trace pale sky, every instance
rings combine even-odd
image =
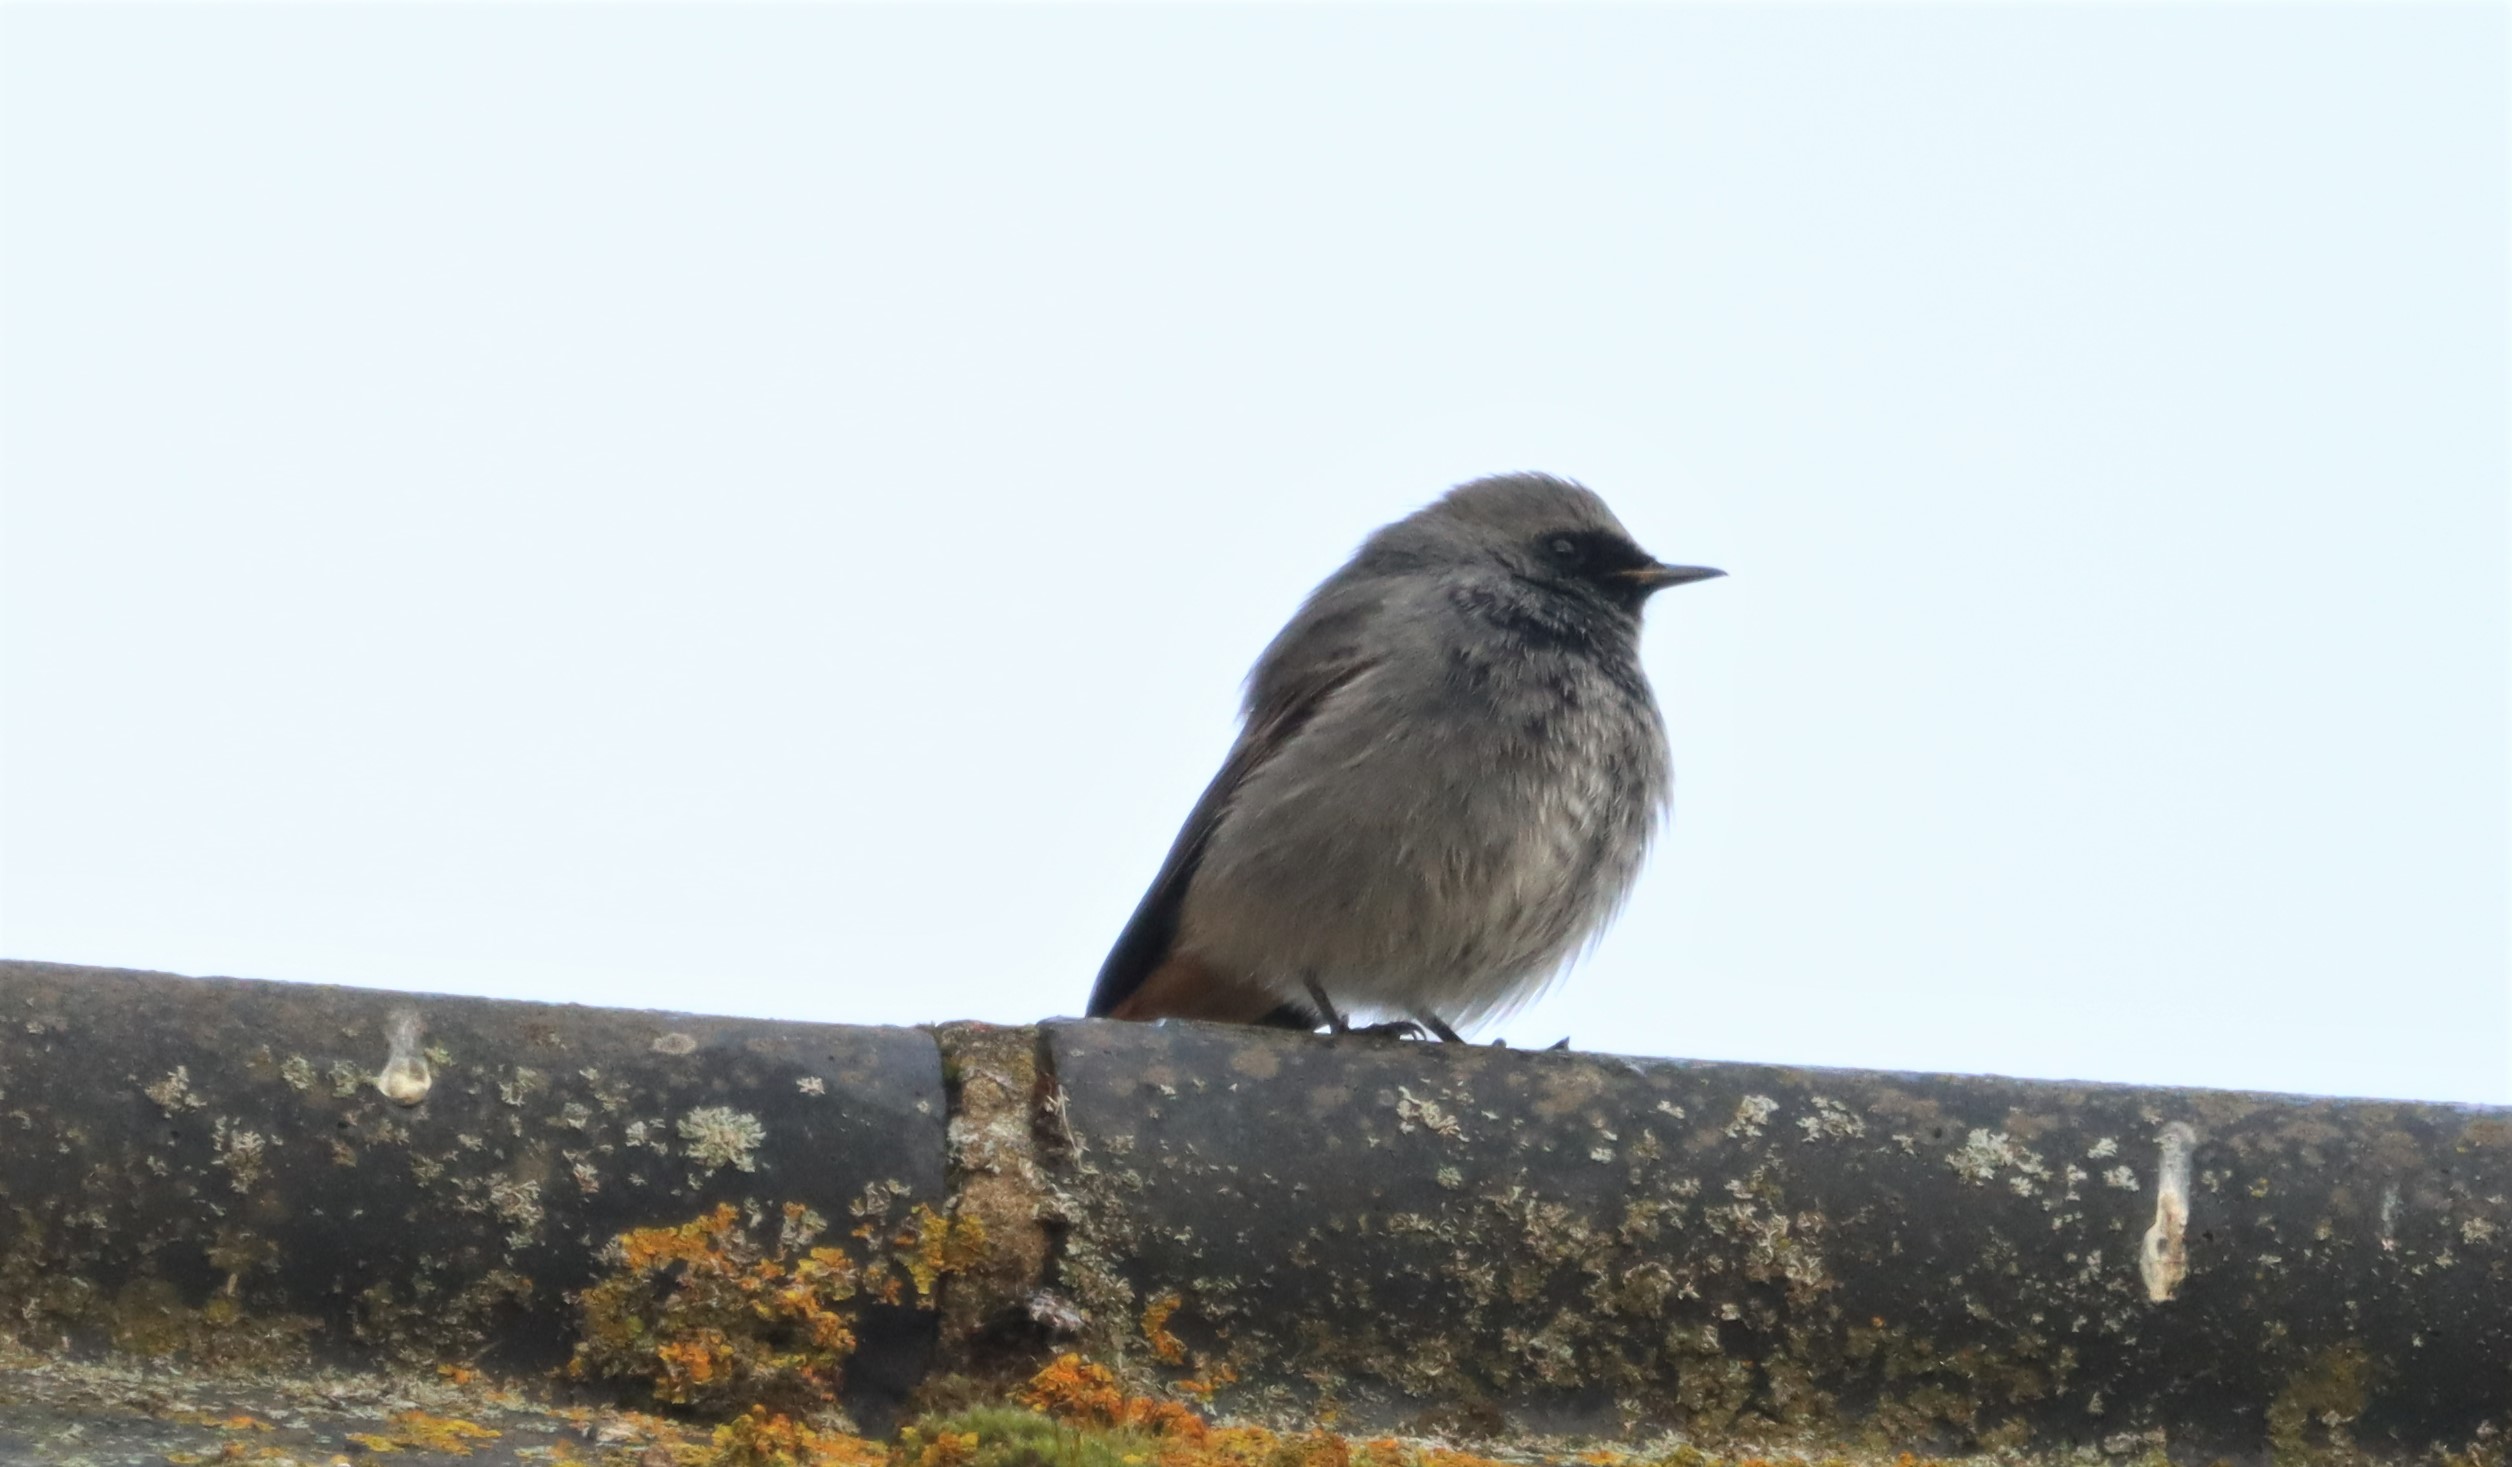
[[[1437,7],[10,6],[0,10],[0,955],[95,964],[866,1023],[1069,1015],[1231,736],[1239,678],[1278,624],[1369,530],[1469,476],[1535,467],[1589,482],[1654,553],[1732,572],[1652,605],[1644,645],[1677,751],[1676,811],[1640,888],[1591,958],[1497,1035],[1630,1053],[2512,1102],[2512,726],[2507,10],[2495,5]]]

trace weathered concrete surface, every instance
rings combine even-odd
[[[544,1372],[567,1359],[576,1319],[571,1293],[591,1281],[609,1239],[631,1227],[677,1223],[720,1201],[755,1211],[795,1201],[843,1223],[944,1203],[944,1092],[937,1046],[922,1031],[765,1022],[11,963],[0,964],[0,1295],[20,1340],[213,1363],[262,1364],[297,1358],[363,1366],[451,1361]],[[847,1378],[854,1406],[878,1420],[926,1373],[936,1315],[901,1305],[867,1309]]]
[[[2512,1116],[2501,1110],[1662,1061],[1322,1038],[1210,1026],[1061,1023],[1046,1031],[1067,1134],[1064,1284],[1094,1311],[1105,1349],[1168,1359],[1172,1376],[1236,1374],[1217,1400],[1241,1411],[1390,1427],[1478,1426],[1507,1433],[1680,1431],[1699,1444],[1895,1450],[2170,1451],[2179,1458],[2416,1458],[2512,1425]]]
[[[858,1297],[846,1403],[876,1431],[893,1411],[992,1399],[1064,1348],[1272,1423],[1440,1434],[1561,1460],[1593,1440],[1876,1460],[1989,1451],[2011,1460],[2499,1467],[2512,1421],[2512,1111],[1622,1059],[1192,1025],[942,1026],[930,1033],[701,1018],[4,963],[0,991],[0,1449],[126,1461],[275,1431],[312,1452],[401,1421],[400,1460],[425,1460],[436,1413],[504,1433],[447,1444],[532,1461],[565,1447],[637,1459],[640,1427],[552,1378],[580,1327],[573,1301],[626,1229],[680,1226],[721,1201],[764,1220],[798,1202],[876,1246],[908,1211],[952,1221],[913,1306]],[[430,1406],[443,1366],[470,1394]]]

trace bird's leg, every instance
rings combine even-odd
[[[1304,984],[1308,993],[1321,1013],[1331,1033],[1339,1035],[1349,1033],[1349,1025],[1341,1013],[1332,1003],[1318,979],[1311,974],[1304,977]]]
[[[1420,1025],[1444,1043],[1463,1043],[1461,1036],[1448,1024],[1428,1008],[1415,1010],[1415,1017]]]

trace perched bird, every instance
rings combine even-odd
[[[1100,971],[1087,1013],[1123,1019],[1194,1018],[1347,1031],[1349,1013],[1395,1016],[1385,1030],[1426,1029],[1443,1039],[1531,998],[1610,917],[1634,880],[1671,784],[1664,727],[1637,654],[1641,609],[1652,592],[1724,572],[1660,563],[1638,548],[1598,495],[1562,478],[1519,473],[1473,481],[1375,534],[1317,589],[1257,661],[1248,681],[1242,730]]]

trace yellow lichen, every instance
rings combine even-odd
[[[716,1430],[704,1461],[708,1467],[886,1467],[893,1454],[878,1444],[842,1432],[822,1430],[756,1405]]]
[[[919,1204],[910,1214],[906,1224],[891,1240],[922,1302],[934,1296],[941,1276],[964,1269],[982,1256],[987,1234],[981,1221],[971,1214],[945,1218],[929,1205]]]
[[[898,1459],[899,1467],[970,1467],[981,1439],[979,1432],[938,1429],[929,1432],[911,1428],[902,1433]]]
[[[428,1451],[457,1456],[471,1456],[478,1445],[500,1438],[502,1432],[457,1418],[437,1416],[413,1408],[393,1415],[388,1432],[350,1433],[348,1439],[374,1454],[389,1454],[404,1450]]]

